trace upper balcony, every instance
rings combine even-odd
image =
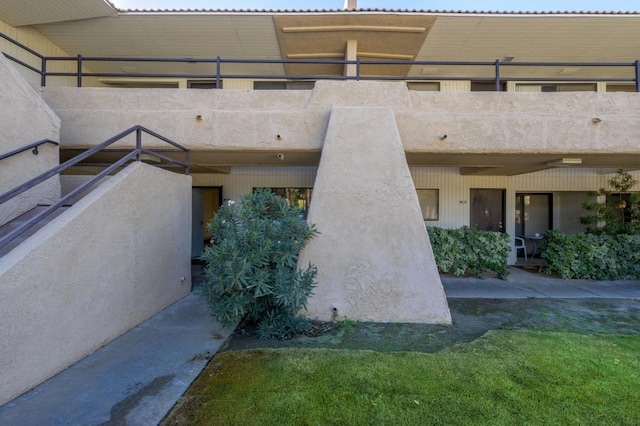
[[[522,61],[513,54],[490,60],[420,60],[421,55],[414,55],[397,53],[380,55],[358,50],[358,40],[348,40],[343,57],[341,52],[309,54],[282,54],[285,59],[236,57],[207,57],[199,54],[176,56],[132,56],[124,55],[94,56],[80,54],[73,56],[46,56],[0,32],[0,41],[20,51],[20,55],[11,54],[4,49],[3,54],[15,63],[25,73],[37,77],[40,86],[171,88],[206,88],[243,89],[278,88],[309,89],[317,80],[390,81],[405,81],[410,90],[439,91],[525,91],[552,92],[557,91],[640,92],[640,58],[629,60],[630,54],[607,56],[616,60],[572,61]],[[285,32],[304,31],[303,27],[282,27]],[[417,31],[418,26],[403,29],[394,27],[396,32]],[[324,30],[307,28],[307,32]],[[553,55],[546,58],[557,58]]]
[[[357,55],[352,59],[237,59],[194,57],[44,56],[22,45],[35,59],[34,64],[12,58],[24,71],[39,76],[45,100],[63,120],[61,140],[63,155],[86,148],[132,125],[141,124],[184,142],[194,154],[194,166],[219,170],[232,165],[317,165],[332,106],[374,105],[393,108],[409,165],[459,167],[462,174],[511,175],[565,165],[565,159],[580,158],[582,167],[640,167],[640,158],[637,154],[637,136],[640,131],[640,98],[635,93],[617,94],[595,93],[525,94],[503,92],[545,91],[639,91],[640,62],[519,62],[508,57],[491,61],[423,61],[403,59],[364,59]],[[279,84],[284,88],[300,88],[299,84],[317,86],[313,92],[264,93],[221,90],[191,92],[183,90],[144,90],[148,87],[247,89],[264,87],[264,81]],[[449,92],[493,91],[498,93],[425,93],[418,90]],[[95,87],[116,87],[112,90],[99,90]],[[286,153],[284,162],[276,153]]]

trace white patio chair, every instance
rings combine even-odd
[[[525,239],[521,237],[514,237],[515,242],[514,247],[516,251],[516,257],[517,255],[517,251],[521,249],[523,250],[524,254],[525,261],[528,261],[527,254],[527,249]]]

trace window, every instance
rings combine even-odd
[[[496,91],[495,81],[471,81],[470,90],[474,92],[477,91]],[[506,91],[506,83],[501,81],[500,86],[500,91]]]
[[[614,206],[618,217],[622,217],[624,223],[629,223],[633,222],[634,218],[634,211],[632,203],[637,202],[637,196],[629,193],[612,193],[606,196],[606,202]]]
[[[311,90],[314,88],[315,82],[313,81],[254,81],[254,90]]]
[[[606,86],[606,91],[609,92],[636,92],[636,88],[635,85],[631,84],[619,84],[607,83]]]
[[[176,89],[179,87],[179,83],[176,81],[163,81],[141,80],[101,80],[101,82],[107,86],[111,87],[126,88],[165,88]]]
[[[421,91],[440,91],[440,83],[438,82],[407,82],[407,86],[408,90]]]
[[[439,221],[439,189],[417,189],[418,197],[424,220],[429,221]]]
[[[187,88],[192,89],[215,89],[217,88],[215,80],[188,80],[187,83]]]
[[[271,187],[266,189],[268,189],[275,193],[279,198],[284,198],[289,206],[296,206],[301,209],[303,213],[303,217],[306,218],[310,204],[313,188],[277,188]]]
[[[597,88],[596,83],[564,83],[560,84],[516,84],[516,92],[576,92],[581,91],[596,92]]]

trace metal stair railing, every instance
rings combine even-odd
[[[24,146],[11,151],[4,154],[0,154],[0,161],[18,154],[31,149],[33,155],[38,155],[39,153],[38,147],[44,144],[52,144],[58,146],[59,143],[48,139],[44,139]]]
[[[5,246],[23,233],[86,190],[111,173],[122,167],[131,160],[140,161],[143,153],[153,156],[185,169],[185,174],[189,174],[189,152],[187,148],[167,138],[140,125],[136,125],[116,135],[44,173],[1,195],[0,196],[0,205],[10,200],[63,171],[64,171],[120,140],[134,133],[136,134],[136,148],[97,174],[88,181],[79,186],[19,227],[0,238],[0,248]],[[184,152],[186,161],[181,162],[152,150],[142,148],[142,136],[143,132],[175,147],[174,152]]]

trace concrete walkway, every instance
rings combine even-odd
[[[59,425],[155,425],[161,420],[202,370],[208,361],[217,351],[232,331],[223,329],[212,317],[208,306],[199,292],[194,292],[170,306],[158,314],[19,398],[0,407],[0,426]]]
[[[23,426],[38,425],[156,425],[185,391],[230,334],[232,330],[225,330],[214,321],[204,300],[196,291],[33,390],[0,408],[0,425]],[[640,281],[601,282],[584,280],[564,280],[511,268],[508,280],[441,276],[447,298],[607,298],[640,299]]]
[[[530,298],[609,298],[640,299],[640,280],[610,281],[576,280],[567,280],[549,276],[543,273],[532,273],[510,266],[508,280],[502,280],[495,278],[484,278],[440,276],[447,298],[486,298],[507,299]]]

